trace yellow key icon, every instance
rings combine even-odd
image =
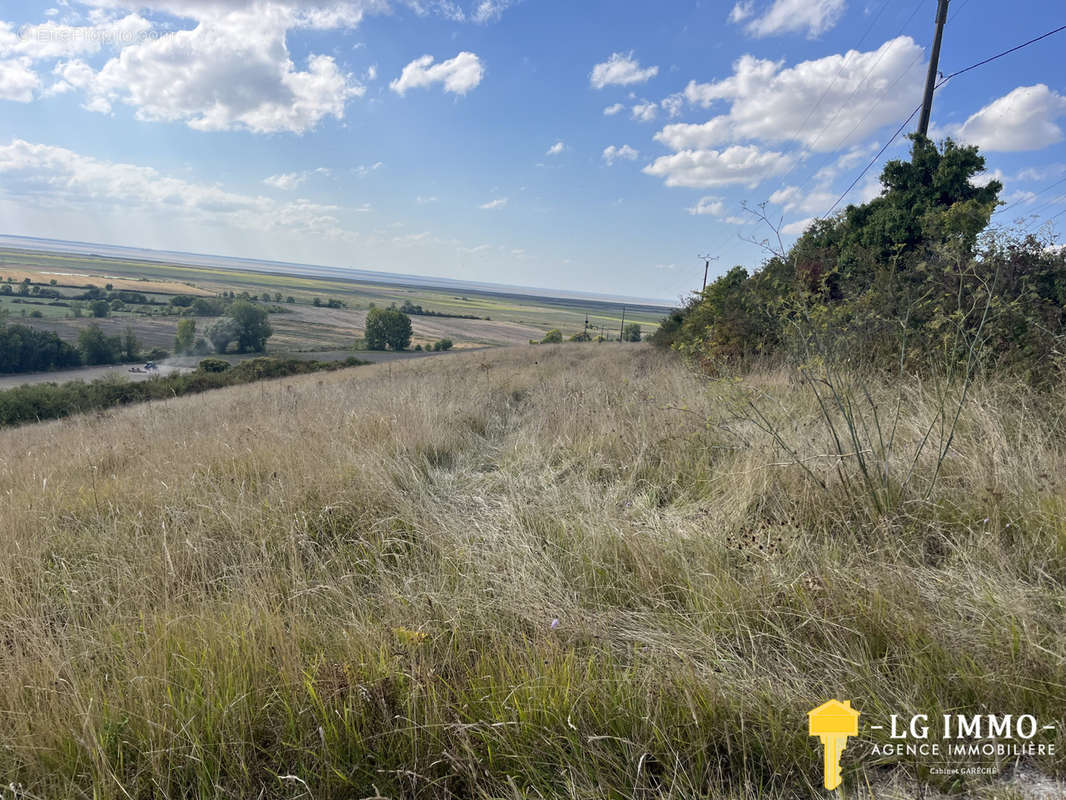
[[[840,763],[841,752],[845,749],[848,737],[857,735],[859,712],[853,709],[850,701],[830,700],[809,712],[809,735],[820,737],[824,752],[824,787],[829,790],[835,790],[842,782]]]

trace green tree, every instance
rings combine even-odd
[[[268,312],[263,308],[245,300],[238,300],[231,305],[228,311],[228,317],[233,320],[236,326],[236,339],[239,352],[264,352],[266,348],[266,340],[274,333],[268,319]]]
[[[109,316],[111,309],[110,304],[105,300],[101,300],[92,301],[90,308],[93,316],[97,318],[105,318]]]
[[[641,326],[636,323],[629,323],[624,326],[622,336],[623,341],[630,342],[640,342],[642,339],[642,333]]]
[[[191,352],[195,346],[196,332],[196,324],[195,320],[186,318],[178,321],[177,332],[175,340],[175,352],[179,354]]]
[[[205,333],[206,337],[210,341],[216,352],[220,354],[225,353],[231,343],[238,339],[237,323],[231,318],[226,317],[218,320],[209,327]]]
[[[396,351],[404,350],[409,346],[412,334],[412,328],[410,318],[401,312],[389,309],[373,308],[368,312],[365,328],[365,338],[367,349],[374,350],[383,350],[387,347]]]
[[[97,324],[93,323],[79,334],[79,346],[84,362],[89,365],[108,364],[117,362],[121,357],[123,349],[123,342],[119,336],[107,336]]]
[[[122,341],[122,356],[128,362],[138,360],[141,350],[141,345],[134,332],[132,326],[127,326]]]

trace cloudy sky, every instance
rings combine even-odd
[[[742,207],[762,203],[790,238],[829,208],[920,100],[936,2],[932,0],[702,0],[61,0],[53,4],[7,0],[0,9],[0,232],[671,299],[698,285],[703,276],[697,253],[718,254],[717,273],[736,263],[757,267],[765,230]],[[1066,74],[1060,66],[1065,33],[948,82],[936,96],[933,134],[980,144],[1011,205],[999,220],[1031,213],[1033,226],[1066,208]],[[1044,0],[952,0],[940,68],[946,75],[1064,23],[1061,3]],[[846,200],[865,200],[878,192],[876,166]],[[890,147],[884,158],[902,156],[906,142]]]

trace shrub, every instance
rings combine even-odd
[[[553,329],[548,331],[541,341],[543,343],[560,343],[564,340],[561,331],[557,329]]]
[[[208,358],[200,361],[198,365],[198,369],[203,372],[216,373],[224,372],[230,369],[230,364],[224,360],[215,358]]]

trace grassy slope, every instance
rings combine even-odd
[[[805,712],[831,695],[853,698],[866,714],[966,712],[1033,713],[1064,731],[1066,534],[1063,516],[1064,432],[1056,407],[1013,386],[978,386],[934,495],[876,519],[832,483],[825,493],[718,399],[739,389],[709,385],[645,346],[564,346],[465,354],[268,383],[0,433],[0,528],[4,557],[0,563],[0,784],[16,781],[39,797],[811,797],[820,781],[820,749],[805,731]],[[746,385],[777,398],[780,418],[805,459],[826,452],[814,402],[778,374],[749,376]],[[853,742],[846,756],[850,785],[884,786],[888,772]],[[916,389],[907,395],[902,438],[913,441],[932,401]],[[1062,755],[1032,765],[1049,775],[1065,771]]]

